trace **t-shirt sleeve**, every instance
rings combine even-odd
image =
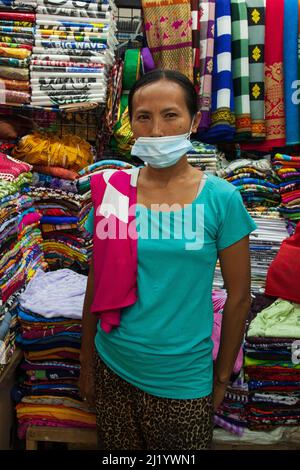
[[[92,207],[90,211],[84,224],[84,229],[92,235],[93,235],[94,229],[94,208]]]
[[[241,195],[239,191],[235,190],[231,195],[228,201],[227,207],[224,211],[218,231],[217,238],[217,250],[220,251],[232,245],[251,233],[257,228],[255,223],[245,208]]]

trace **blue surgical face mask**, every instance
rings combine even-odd
[[[189,151],[194,149],[189,139],[190,139],[191,130],[193,125],[193,119],[190,131],[187,133],[173,136],[155,137],[139,137],[133,146],[131,151],[131,155],[136,156],[154,168],[165,168],[176,164],[180,159],[184,155]]]

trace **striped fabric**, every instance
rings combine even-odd
[[[213,61],[214,49],[214,38],[215,16],[215,0],[199,0],[200,2],[199,10],[200,14],[200,81],[199,100],[198,105],[201,112],[201,119],[198,130],[202,132],[208,129],[210,124],[211,110],[212,84]]]
[[[190,0],[167,0],[142,0],[142,4],[147,42],[157,68],[177,70],[184,74],[193,82],[193,63],[192,40],[192,21]]]
[[[223,141],[232,141],[234,137],[235,133],[234,99],[233,90],[233,84],[231,64],[231,41],[232,37],[231,30],[231,21],[230,0],[216,0],[215,44],[215,49],[213,66],[212,97],[212,103],[211,126],[209,130],[199,136],[202,141],[212,143]]]
[[[192,26],[192,36],[193,58],[193,70],[194,84],[196,92],[199,93],[200,85],[200,19],[199,0],[191,0],[191,4]]]
[[[264,54],[265,32],[265,10],[266,0],[246,0],[248,12],[249,40],[249,58],[250,88],[250,106],[252,126],[252,138],[257,139],[264,139],[266,135],[265,122],[264,93],[265,93],[264,76]]]
[[[233,424],[232,424],[224,419],[217,415],[214,415],[214,424],[230,432],[231,433],[241,437],[244,433],[244,428],[243,428],[240,426]]]
[[[249,94],[249,64],[248,49],[249,41],[246,0],[231,0],[232,37],[232,65],[234,92],[234,102],[236,121],[236,140],[239,141],[249,139],[251,136],[250,99]]]
[[[265,66],[264,70],[265,90],[265,109],[266,137],[265,141],[258,143],[242,144],[242,149],[254,149],[268,152],[274,147],[284,147],[286,143],[285,126],[284,95],[283,56],[283,36],[284,14],[284,0],[266,0],[265,55]]]

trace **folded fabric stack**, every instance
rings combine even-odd
[[[248,424],[246,410],[246,406],[248,402],[248,384],[244,380],[242,371],[240,377],[234,381],[231,385],[227,387],[226,393],[223,402],[216,412],[214,418],[214,423],[215,425],[224,429],[235,435],[242,436],[247,428]]]
[[[66,191],[44,187],[36,187],[31,189],[31,195],[34,199],[36,209],[42,214],[41,225],[43,240],[42,244],[46,259],[49,265],[50,269],[55,269],[68,267],[84,273],[88,268],[88,262],[90,258],[92,249],[91,240],[87,239],[81,229],[81,222],[84,216],[84,207],[86,200],[85,195],[79,195],[74,192]]]
[[[238,159],[228,164],[225,168],[221,168],[217,173],[218,176],[223,178],[235,185],[240,191],[247,208],[259,206],[267,207],[271,206],[274,207],[280,205],[279,180],[268,159],[253,160],[247,159]]]
[[[25,438],[27,426],[34,425],[64,427],[95,428],[95,414],[81,400],[78,387],[78,381],[80,369],[79,359],[81,339],[81,329],[82,313],[87,277],[66,269],[56,271],[45,273],[40,270],[20,297],[20,303],[18,309],[18,315],[21,325],[21,332],[18,338],[18,343],[24,352],[25,359],[21,367],[24,372],[24,380],[13,389],[13,397],[18,404],[16,408],[19,427],[18,432],[20,438]]]
[[[215,425],[223,428],[231,432],[240,436],[243,434],[245,426],[247,425],[245,415],[245,403],[247,403],[247,386],[243,381],[243,373],[242,369],[243,363],[243,351],[241,347],[234,366],[232,377],[233,382],[232,386],[228,387],[225,398],[222,404],[215,413],[214,420]],[[217,359],[221,337],[221,329],[222,325],[223,311],[227,297],[227,294],[225,290],[213,290],[212,298],[214,313],[214,321],[212,339],[214,344],[213,353],[213,361]]]
[[[59,4],[54,0],[37,0],[37,6],[35,44],[31,62],[31,85],[32,91],[31,104],[37,106],[57,106],[83,102],[105,103],[106,98],[108,71],[113,63],[116,38],[115,6],[112,0],[84,0],[74,8],[74,1],[68,0]]]
[[[253,292],[263,292],[265,287],[266,277],[269,267],[279,251],[282,242],[288,235],[286,225],[277,208],[264,209],[264,208],[249,209],[249,212],[257,224],[257,230],[250,235],[251,272],[251,284]]]
[[[42,249],[42,238],[39,226],[40,216],[34,208],[32,199],[28,194],[32,176],[31,171],[31,165],[16,160],[4,154],[0,154],[0,276],[0,303],[1,307],[0,314],[0,361],[2,365],[7,363],[14,349],[14,342],[16,327],[14,311],[15,307],[16,293],[25,286],[28,281],[34,276],[38,268],[46,269],[47,265],[44,260]]]
[[[193,140],[192,143],[195,151],[190,151],[187,153],[188,161],[192,166],[198,168],[203,171],[207,173],[215,174],[216,172],[218,157],[218,152],[217,148],[213,145],[203,143],[199,141]]]
[[[214,445],[218,446],[221,445],[234,445],[234,448],[237,444],[245,446],[250,446],[265,445],[265,450],[273,448],[278,445],[286,444],[287,446],[294,445],[299,445],[299,426],[291,426],[287,427],[279,426],[263,431],[250,430],[247,427],[244,431],[242,436],[237,436],[220,428],[215,428],[213,437],[214,439]]]
[[[248,330],[245,345],[245,371],[249,389],[249,402],[246,407],[249,428],[256,430],[272,429],[277,426],[299,426],[300,420],[300,361],[293,353],[293,343],[300,340],[299,316],[300,312],[300,305],[284,300],[264,297],[267,307],[254,314]],[[261,299],[257,299],[261,304]]]
[[[255,160],[245,159],[239,159],[218,170],[216,174],[236,186],[240,190],[245,206],[257,225],[257,230],[250,234],[251,270],[251,280],[252,290],[255,292],[263,291],[268,268],[278,252],[281,244],[287,235],[287,230],[286,225],[279,211],[280,202],[279,185],[279,180],[269,161],[266,159]],[[216,287],[222,287],[223,281],[220,269],[218,264],[216,271],[214,285]]]
[[[294,227],[300,219],[300,156],[291,156],[277,153],[272,162],[273,167],[280,179],[279,187],[281,198],[281,205],[279,209],[281,213]]]
[[[2,6],[6,2],[6,10],[0,9],[0,102],[5,104],[15,105],[26,104],[30,103],[29,63],[34,41],[35,13],[28,11],[33,5],[29,0],[27,9],[15,9],[19,4],[9,1],[1,2]]]
[[[86,237],[82,227],[81,221],[85,215],[86,196],[78,194],[75,180],[79,176],[77,171],[93,161],[93,148],[85,141],[76,136],[66,135],[61,139],[56,136],[34,134],[23,137],[14,151],[14,155],[33,164],[33,183],[30,194],[34,198],[36,208],[42,216],[41,223],[43,238],[43,247],[50,269],[65,268],[71,268],[82,272],[86,272],[92,249],[91,240]]]

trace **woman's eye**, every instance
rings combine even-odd
[[[167,113],[166,116],[168,118],[172,118],[177,116],[176,113]]]
[[[139,115],[138,118],[140,120],[146,120],[150,117],[147,115]]]

